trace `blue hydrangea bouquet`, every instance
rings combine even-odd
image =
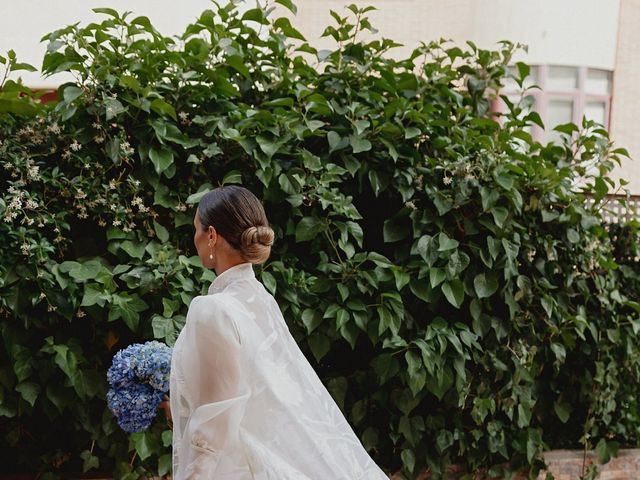
[[[169,379],[172,349],[166,345],[157,341],[150,341],[142,344],[133,344],[117,353],[113,359],[112,364],[107,373],[107,379],[111,387],[107,394],[107,405],[116,417],[119,426],[125,431],[131,433],[146,430],[152,423],[156,416],[158,407],[169,390]]]

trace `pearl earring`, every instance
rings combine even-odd
[[[210,250],[209,259],[213,260],[211,259],[215,258],[213,257],[212,248],[211,244],[209,244]]]

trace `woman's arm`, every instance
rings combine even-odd
[[[188,390],[195,407],[186,426],[181,455],[186,466],[186,478],[196,477],[197,471],[205,471],[210,475],[215,469],[220,453],[237,444],[239,427],[250,392],[244,369],[244,354],[233,316],[239,314],[225,304],[224,293],[194,298],[190,307],[191,313],[185,326],[184,365],[184,372]]]

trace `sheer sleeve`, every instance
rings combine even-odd
[[[223,294],[197,297],[192,301],[186,324],[184,354],[185,380],[192,402],[192,413],[187,422],[181,448],[184,465],[184,479],[194,480],[203,477],[212,478],[222,452],[237,446],[239,425],[242,419],[250,392],[246,377],[243,348],[232,310],[225,303]]]

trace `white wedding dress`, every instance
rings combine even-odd
[[[251,263],[242,263],[222,272],[209,287],[208,295],[195,297],[190,304],[185,325],[174,346],[171,370],[170,401],[173,420],[173,479],[179,480],[388,480],[388,476],[371,459],[343,415],[292,337],[274,298],[255,277]]]

